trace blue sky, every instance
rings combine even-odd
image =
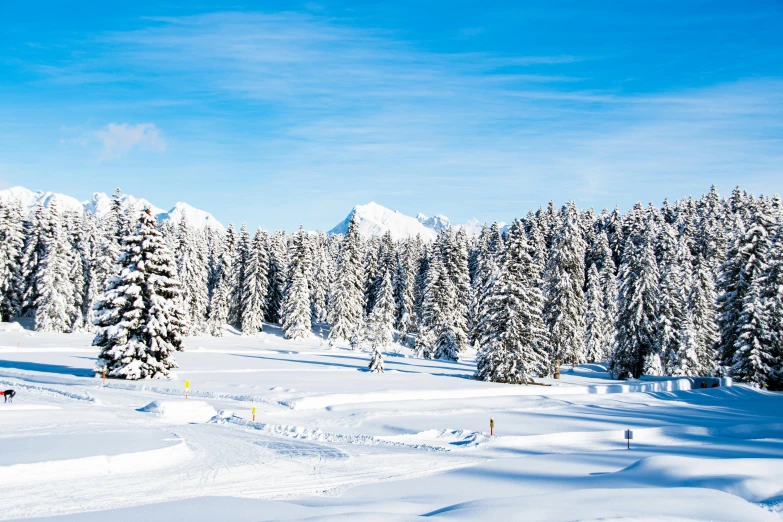
[[[353,205],[374,201],[405,213],[446,214],[453,222],[509,220],[553,199],[558,205],[571,198],[581,206],[608,207],[702,194],[714,183],[725,195],[737,184],[757,194],[783,193],[783,1],[496,2],[346,2],[270,3],[55,2],[9,1],[0,2],[0,187],[18,185],[66,193],[85,200],[95,191],[111,192],[115,186],[165,208],[180,200],[212,212],[218,219],[291,230],[297,227],[328,229],[343,218]]]

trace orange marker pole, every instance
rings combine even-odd
[[[104,367],[102,374],[102,385],[105,386],[106,382],[106,370]]]

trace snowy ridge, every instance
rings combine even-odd
[[[359,233],[366,237],[378,237],[390,232],[394,240],[419,236],[424,240],[433,240],[436,236],[436,232],[422,224],[419,220],[396,211],[393,211],[374,202],[363,205],[358,205],[353,208],[344,221],[340,223],[330,230],[329,234],[345,234],[349,223],[354,215],[357,215]]]
[[[475,218],[462,225],[453,225],[447,217],[440,214],[430,217],[420,213],[415,218],[387,208],[374,202],[355,206],[344,220],[329,231],[329,234],[346,234],[349,222],[355,213],[357,216],[360,234],[365,237],[380,237],[388,231],[395,240],[419,236],[424,240],[433,240],[441,230],[451,227],[456,230],[464,229],[469,237],[478,237],[483,225]],[[505,223],[498,223],[503,227]]]
[[[112,197],[104,193],[94,193],[91,199],[80,203],[76,198],[62,194],[38,191],[34,192],[26,188],[18,186],[0,191],[0,202],[19,201],[24,211],[31,213],[36,209],[39,203],[48,208],[54,201],[61,211],[90,213],[98,217],[104,217],[110,213]],[[166,211],[154,205],[145,199],[139,198],[126,194],[121,194],[120,199],[123,210],[134,209],[136,212],[148,207],[158,221],[171,221],[177,224],[184,216],[190,226],[201,229],[207,227],[218,230],[224,230],[224,226],[209,213],[182,202],[177,202],[170,210]]]
[[[41,191],[35,192],[20,186],[10,188],[0,191],[0,200],[7,202],[15,200],[19,202],[24,210],[29,213],[34,211],[39,203],[48,208],[54,201],[61,211],[82,212],[85,210],[84,205],[76,199],[66,195]]]
[[[84,213],[88,212],[98,217],[104,217],[111,212],[112,197],[104,193],[94,193],[91,199],[82,203]],[[125,212],[132,208],[137,211],[149,207],[152,214],[158,216],[165,214],[164,210],[157,207],[146,200],[123,193],[120,197],[121,207]]]
[[[436,215],[431,217],[428,217],[420,212],[417,216],[417,220],[421,223],[426,227],[438,232],[442,230],[447,229],[452,226],[449,219],[445,216],[441,214]]]

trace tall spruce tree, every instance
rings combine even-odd
[[[396,255],[396,264],[392,282],[395,305],[395,324],[400,336],[400,340],[402,344],[410,345],[415,338],[412,334],[416,332],[415,294],[416,290],[416,269],[420,253],[414,241],[408,241],[401,246]]]
[[[340,340],[350,341],[360,335],[364,318],[364,280],[365,280],[361,237],[359,233],[356,214],[354,214],[348,225],[346,235],[343,237],[338,257],[337,276],[331,292],[329,303],[330,307],[329,316],[331,327],[329,338],[331,343]]]
[[[533,377],[548,374],[548,333],[542,318],[543,300],[540,289],[540,273],[531,255],[525,232],[521,224],[517,220],[510,229],[504,259],[498,275],[492,284],[492,290],[486,301],[488,310],[484,320],[486,324],[480,329],[485,334],[480,340],[480,347],[477,357],[477,378],[481,380],[527,384],[533,382]]]
[[[41,293],[37,283],[37,274],[40,268],[41,261],[45,255],[47,242],[52,232],[49,214],[41,202],[34,211],[24,223],[25,241],[21,257],[20,275],[18,283],[19,307],[19,315],[29,317],[34,316],[35,310],[35,304]]]
[[[272,236],[269,241],[269,267],[267,272],[268,282],[266,312],[268,322],[279,324],[281,323],[282,304],[286,283],[287,263],[287,240],[284,233],[277,231]]]
[[[246,282],[246,274],[247,266],[250,254],[251,240],[245,221],[243,222],[237,237],[236,248],[233,261],[231,286],[232,290],[229,309],[228,322],[239,329],[242,327],[243,307],[244,302],[242,296]]]
[[[35,314],[35,328],[40,331],[63,332],[72,332],[77,309],[74,299],[75,292],[73,283],[71,279],[71,264],[70,247],[56,203],[52,202],[50,206],[46,211],[47,232],[43,239],[44,243],[43,254],[33,276],[33,283],[36,289],[36,298],[34,302]]]
[[[368,318],[365,333],[365,338],[373,352],[378,351],[391,345],[393,341],[394,331],[394,314],[395,306],[391,278],[387,270],[376,298],[376,302],[374,307]]]
[[[606,329],[605,333],[607,346],[606,360],[609,361],[616,348],[616,332],[617,303],[618,295],[616,266],[614,262],[615,257],[609,245],[608,236],[605,231],[601,231],[597,237],[597,244],[598,258],[600,263],[599,276],[602,291],[606,322]]]
[[[627,235],[620,268],[619,306],[617,324],[617,348],[610,362],[610,371],[622,377],[641,377],[649,367],[654,366],[653,358],[659,358],[659,341],[657,328],[659,272],[654,252],[652,225],[638,240],[632,235]]]
[[[21,277],[20,265],[24,240],[24,232],[21,208],[17,201],[6,202],[0,201],[0,320],[8,322],[12,316],[18,315],[21,303],[18,288],[18,283]]]
[[[763,297],[764,291],[762,278],[756,278],[751,281],[750,287],[744,296],[739,317],[739,334],[735,343],[735,349],[731,360],[730,373],[734,378],[757,387],[763,387],[775,379],[775,367],[780,365],[775,359],[774,342],[774,334],[775,328],[771,323]]]
[[[745,329],[744,321],[753,317],[742,311],[753,305],[748,297],[752,284],[767,267],[767,256],[771,249],[770,231],[773,225],[770,218],[761,206],[752,205],[752,210],[748,209],[751,205],[745,204],[744,199],[735,216],[734,227],[734,237],[725,262],[722,267],[718,283],[720,294],[718,298],[718,321],[721,332],[720,355],[724,367],[736,367],[734,354],[740,344],[740,337]],[[747,230],[742,229],[745,218],[749,224]]]
[[[95,305],[102,295],[110,278],[114,272],[116,262],[119,257],[119,246],[115,239],[113,230],[106,232],[106,221],[94,217],[85,220],[82,238],[89,243],[89,249],[85,250],[86,256],[87,270],[84,300],[82,306],[85,324],[85,329],[91,332],[95,330],[95,324],[96,314]]]
[[[583,288],[585,280],[585,272],[584,261],[586,245],[582,237],[578,212],[574,203],[570,202],[563,207],[560,220],[562,224],[552,240],[552,253],[545,278],[546,292],[545,318],[549,329],[553,360],[558,360],[576,365],[585,362],[585,330],[584,313],[585,305]]]
[[[694,263],[692,284],[685,307],[689,324],[683,327],[681,331],[689,335],[687,346],[683,346],[684,341],[680,339],[681,345],[679,349],[680,353],[676,354],[673,366],[679,369],[670,373],[674,375],[710,375],[716,370],[716,347],[719,340],[719,334],[716,322],[716,294],[711,264],[697,256]],[[676,362],[685,359],[689,361],[685,366]],[[684,373],[686,370],[693,373]]]
[[[300,225],[300,230],[294,237],[292,244],[292,254],[290,258],[288,278],[282,306],[282,323],[284,336],[288,339],[302,339],[311,335],[311,318],[310,291],[308,287],[306,274],[311,271],[310,253],[307,234]]]
[[[482,329],[486,322],[486,316],[488,312],[486,301],[491,291],[492,284],[497,275],[502,258],[504,249],[503,240],[497,223],[493,223],[489,229],[485,228],[479,239],[476,276],[472,283],[472,297],[469,315],[471,327],[470,340],[474,345],[486,334]]]
[[[97,313],[96,325],[100,328],[92,344],[101,348],[96,371],[105,371],[108,377],[125,379],[165,378],[170,376],[170,370],[177,367],[172,353],[184,350],[181,334],[184,326],[185,313],[179,307],[179,285],[175,261],[156,225],[155,219],[147,207],[140,215],[135,232],[123,238],[117,272],[109,281],[106,291],[96,305]]]
[[[674,356],[679,350],[680,334],[688,300],[688,292],[691,286],[692,260],[686,237],[678,234],[674,226],[665,223],[661,226],[658,240],[660,281],[659,282],[658,309],[658,335],[659,341],[658,348],[664,360],[673,360]]]
[[[266,233],[260,227],[256,232],[249,251],[249,255],[245,275],[245,282],[242,291],[243,302],[242,307],[242,332],[246,335],[254,335],[262,331],[265,313],[266,299],[268,288],[268,281],[267,274],[269,263],[267,250],[268,238]]]
[[[181,292],[183,307],[187,314],[190,327],[189,334],[193,335],[204,330],[209,304],[209,288],[208,284],[209,272],[207,245],[206,239],[201,231],[191,228],[184,216],[179,224],[178,265],[179,278],[182,283]]]
[[[224,328],[228,321],[231,307],[231,300],[234,292],[233,285],[235,279],[232,270],[235,265],[236,237],[232,223],[230,223],[221,246],[214,277],[215,285],[211,298],[207,323],[207,330],[211,335],[219,337],[223,335]]]
[[[592,264],[588,270],[587,281],[587,288],[585,296],[587,304],[586,321],[586,362],[598,362],[607,361],[612,349],[613,341],[610,337],[612,333],[612,318],[608,316],[604,300],[604,293],[601,285],[600,276],[595,264]]]
[[[450,321],[458,352],[464,352],[468,347],[469,343],[468,322],[469,308],[472,298],[472,293],[468,262],[468,239],[464,229],[460,228],[454,235],[450,228],[444,238],[444,255],[449,276],[454,294],[453,302],[450,306],[451,317]]]
[[[310,299],[312,307],[312,318],[314,323],[325,323],[328,319],[328,295],[333,276],[332,260],[329,253],[326,236],[320,232],[313,240],[311,244],[313,255],[313,275],[311,285],[311,294]]]
[[[284,335],[286,339],[305,339],[311,335],[311,314],[309,300],[309,292],[303,266],[296,263],[292,268],[292,272],[290,278],[284,297],[282,309],[282,327]]]
[[[765,376],[765,383],[770,389],[779,391],[783,390],[783,331],[780,327],[783,322],[783,221],[779,214],[772,239],[771,249],[767,259],[768,267],[764,274],[764,289],[762,297],[766,320],[770,330],[769,346],[768,351],[772,357],[769,364],[770,372]]]
[[[444,315],[441,308],[444,303],[441,300],[443,293],[441,289],[445,279],[443,272],[444,270],[440,254],[435,250],[430,259],[426,273],[424,289],[422,293],[421,316],[415,348],[417,356],[429,359],[434,358],[437,351],[437,345]]]

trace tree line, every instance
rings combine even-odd
[[[783,206],[779,197],[756,197],[737,188],[726,200],[713,188],[707,194],[657,206],[637,204],[626,212],[581,210],[571,201],[557,209],[552,202],[503,228],[497,223],[484,227],[478,237],[469,237],[463,228],[442,230],[434,241],[360,236],[354,214],[344,236],[300,231],[291,233],[228,227],[226,231],[192,228],[186,221],[157,223],[148,212],[121,206],[119,189],[114,195],[111,211],[104,217],[59,210],[54,202],[27,215],[17,202],[4,202],[0,208],[0,314],[4,320],[20,316],[35,317],[35,329],[54,332],[96,331],[96,343],[124,362],[119,377],[167,375],[170,352],[182,349],[182,335],[223,335],[228,325],[249,336],[259,333],[267,323],[280,324],[285,338],[301,340],[320,330],[331,342],[372,349],[374,367],[382,369],[382,351],[395,341],[410,346],[419,357],[456,360],[472,346],[477,350],[477,379],[524,384],[554,373],[561,363],[607,362],[609,371],[621,378],[649,375],[729,375],[757,386],[780,389],[783,378]]]

